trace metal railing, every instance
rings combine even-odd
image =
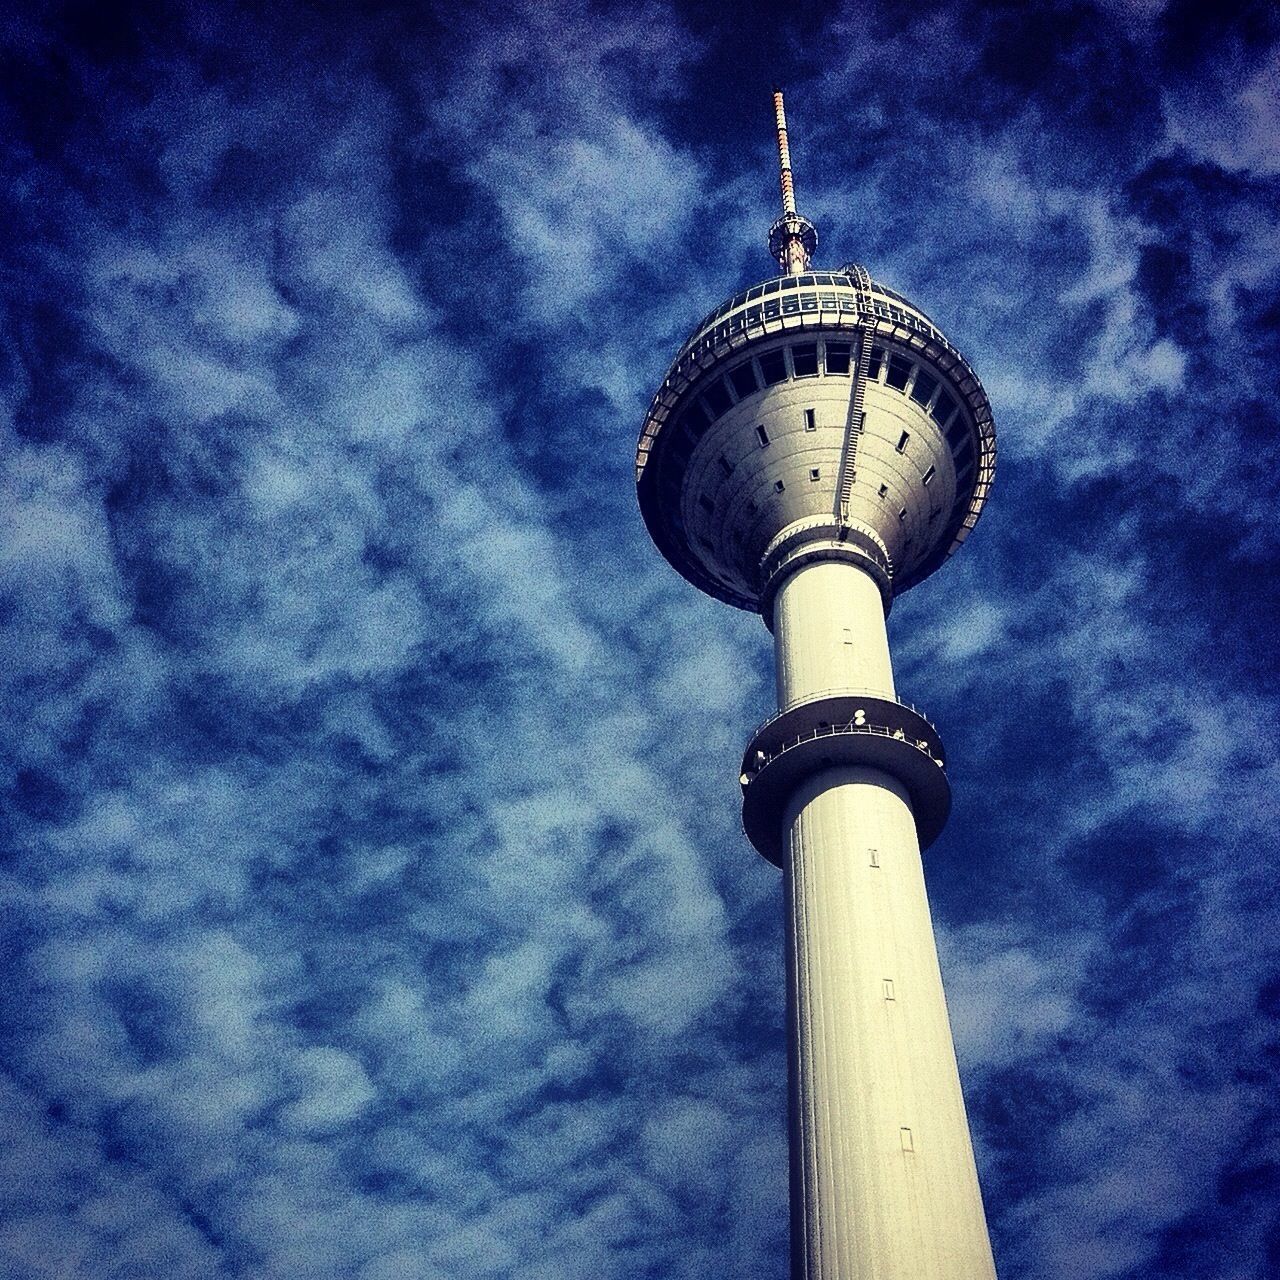
[[[925,756],[939,768],[945,770],[945,761],[932,753],[926,740],[909,738],[902,729],[891,730],[884,726],[867,724],[859,725],[850,721],[807,730],[788,739],[770,752],[758,751],[759,762],[741,775],[740,784],[745,787],[773,760],[806,742],[855,734],[875,736],[900,741]]]
[[[830,697],[840,696],[872,698],[902,706],[915,714],[937,733],[937,728],[924,712],[913,704],[886,691],[844,686],[816,690],[790,700],[782,705],[779,709],[756,727],[752,734],[753,738],[785,715],[799,707]]]

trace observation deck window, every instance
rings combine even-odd
[[[696,441],[705,433],[711,423],[711,419],[705,408],[699,403],[695,401],[686,414],[684,420],[685,431],[690,438]]]
[[[744,300],[749,302],[758,298],[764,293],[764,286],[758,285],[748,290]]]
[[[779,291],[782,281],[775,279],[765,283],[762,288],[762,292],[765,296]]]
[[[802,299],[798,294],[791,294],[781,299],[781,309],[783,314],[794,314],[800,312]]]
[[[796,283],[798,287],[812,286],[816,283],[814,275],[803,275],[798,278]]]
[[[931,411],[931,415],[939,425],[945,427],[948,420],[957,407],[956,401],[945,391],[938,398]]]
[[[811,293],[807,293],[800,296],[800,308],[802,312],[812,312],[819,310],[819,304],[817,295]]]
[[[849,371],[851,350],[851,344],[845,343],[835,343],[828,341],[825,345],[825,365],[827,374],[834,374],[847,375]]]
[[[750,360],[729,371],[727,376],[739,400],[743,399],[758,390],[759,386],[754,366]]]
[[[719,417],[732,406],[732,400],[728,390],[722,379],[718,379],[708,387],[704,394],[704,399],[711,412],[713,419]]]
[[[872,346],[870,353],[867,378],[878,380],[880,375],[885,354],[883,348]]]
[[[911,398],[921,405],[927,405],[939,385],[937,379],[922,369],[918,369],[911,393]]]
[[[763,307],[763,315],[765,319],[775,318],[781,314],[782,308],[782,300],[776,298],[765,300]]]
[[[795,378],[816,377],[818,372],[817,343],[796,344],[791,349],[792,361]]]
[[[782,290],[793,290],[799,287],[800,281],[798,277],[789,276],[782,280],[780,286]]]
[[[889,357],[889,365],[886,380],[887,385],[899,391],[905,390],[912,368],[912,363],[900,355],[894,354]]]
[[[765,353],[759,357],[759,366],[766,386],[775,385],[786,380],[787,372],[784,356],[782,350],[776,350]]]

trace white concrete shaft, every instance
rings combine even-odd
[[[981,1280],[995,1275],[943,992],[912,812],[900,784],[875,770],[845,767],[816,776],[794,798],[787,814],[788,994],[791,1047],[791,1146],[794,1276],[799,1280]]]
[[[781,708],[804,698],[839,688],[875,692],[891,698],[895,697],[882,598],[874,581],[852,563],[820,560],[795,572],[782,584],[773,607],[778,700]]]
[[[906,792],[897,781],[875,769],[842,766],[814,776],[793,796],[785,816],[793,1264],[796,1280],[994,1280],[995,1273],[942,986],[914,818]],[[893,692],[882,604],[874,584],[854,566],[822,562],[802,570],[780,590],[775,611],[779,696],[783,702],[841,684]],[[853,654],[847,653],[846,630],[854,635]]]

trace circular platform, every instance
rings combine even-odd
[[[788,801],[806,778],[831,767],[862,766],[879,769],[903,785],[910,797],[922,850],[932,844],[944,827],[951,807],[951,793],[945,770],[945,753],[936,728],[916,710],[904,703],[871,694],[840,692],[807,701],[786,709],[757,729],[744,754],[742,774],[744,829],[753,846],[768,860],[781,868],[784,854],[782,825]]]

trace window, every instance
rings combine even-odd
[[[793,293],[786,296],[782,299],[782,304],[781,309],[783,314],[794,314],[799,312],[801,308],[801,300],[799,296]]]
[[[911,398],[921,405],[926,405],[939,385],[937,379],[922,369],[919,369],[911,393]]]
[[[796,283],[798,287],[813,286],[815,283],[815,277],[812,275],[803,275],[798,278]]]
[[[953,449],[961,447],[968,437],[968,433],[963,415],[957,414],[954,418],[951,425],[946,431],[946,439]]]
[[[765,300],[763,307],[763,315],[766,320],[777,317],[780,313],[781,307],[780,299],[775,298]]]
[[[763,425],[757,425],[755,429],[758,441],[762,448],[770,443],[768,433]]]
[[[801,295],[800,302],[801,310],[806,312],[818,310],[818,299],[816,295],[810,293]]]
[[[910,437],[910,433],[904,430],[901,434],[896,446],[896,451],[901,454],[905,453]]]
[[[776,481],[774,486],[775,492],[780,493],[784,491],[785,487],[784,483],[781,479]]]
[[[894,1001],[896,999],[893,980],[887,978],[883,980],[883,998],[887,1001]]]
[[[728,390],[723,381],[718,379],[704,392],[704,399],[712,413],[713,418],[717,418],[731,407],[732,401]]]
[[[885,353],[883,349],[873,345],[870,351],[868,371],[867,374],[868,379],[879,379],[880,374]]]
[[[853,645],[853,635],[852,628],[847,627],[842,628],[843,636],[843,643],[846,645]]]
[[[817,375],[818,368],[816,343],[795,345],[791,348],[793,369],[796,378],[812,377]]]
[[[904,507],[899,510],[898,519],[900,523],[905,522],[907,514],[907,508]]]
[[[878,496],[882,498],[886,497],[888,492],[887,485],[881,484],[878,489]]]
[[[945,390],[938,398],[931,411],[932,416],[938,424],[944,426],[957,407],[956,402]]]
[[[804,411],[804,431],[816,431],[816,417],[814,408],[806,408]]]
[[[810,469],[809,475],[811,481],[817,481],[821,479],[821,469],[816,467]]]
[[[705,494],[701,494],[699,500],[699,505],[709,514],[714,514],[714,502]]]
[[[869,851],[869,865],[874,868],[880,868],[879,850],[872,847]]]
[[[729,372],[728,378],[739,400],[754,393],[758,388],[758,382],[753,364],[748,360]]]
[[[900,391],[905,389],[912,367],[911,362],[902,356],[894,353],[889,359],[889,366],[886,381],[888,385]]]
[[[825,349],[825,361],[827,374],[836,374],[845,375],[849,374],[851,344],[827,342]]]
[[[711,420],[705,408],[699,403],[695,402],[686,414],[684,420],[685,431],[694,440],[700,439],[709,426]]]
[[[763,287],[762,292],[766,295],[777,293],[781,285],[781,281],[775,279],[766,283]]]
[[[764,354],[759,357],[759,366],[766,386],[771,386],[786,380],[787,374],[783,352],[779,349]]]
[[[962,469],[973,458],[973,444],[971,439],[966,439],[961,448],[957,450],[954,456],[955,464],[958,470]]]
[[[922,484],[927,486],[931,482],[935,475],[935,467],[931,464],[922,476]]]
[[[721,467],[726,475],[732,473],[733,467],[725,455],[720,455],[718,460]]]
[[[912,1130],[903,1126],[900,1130],[901,1147],[903,1152],[914,1152],[914,1144]]]

